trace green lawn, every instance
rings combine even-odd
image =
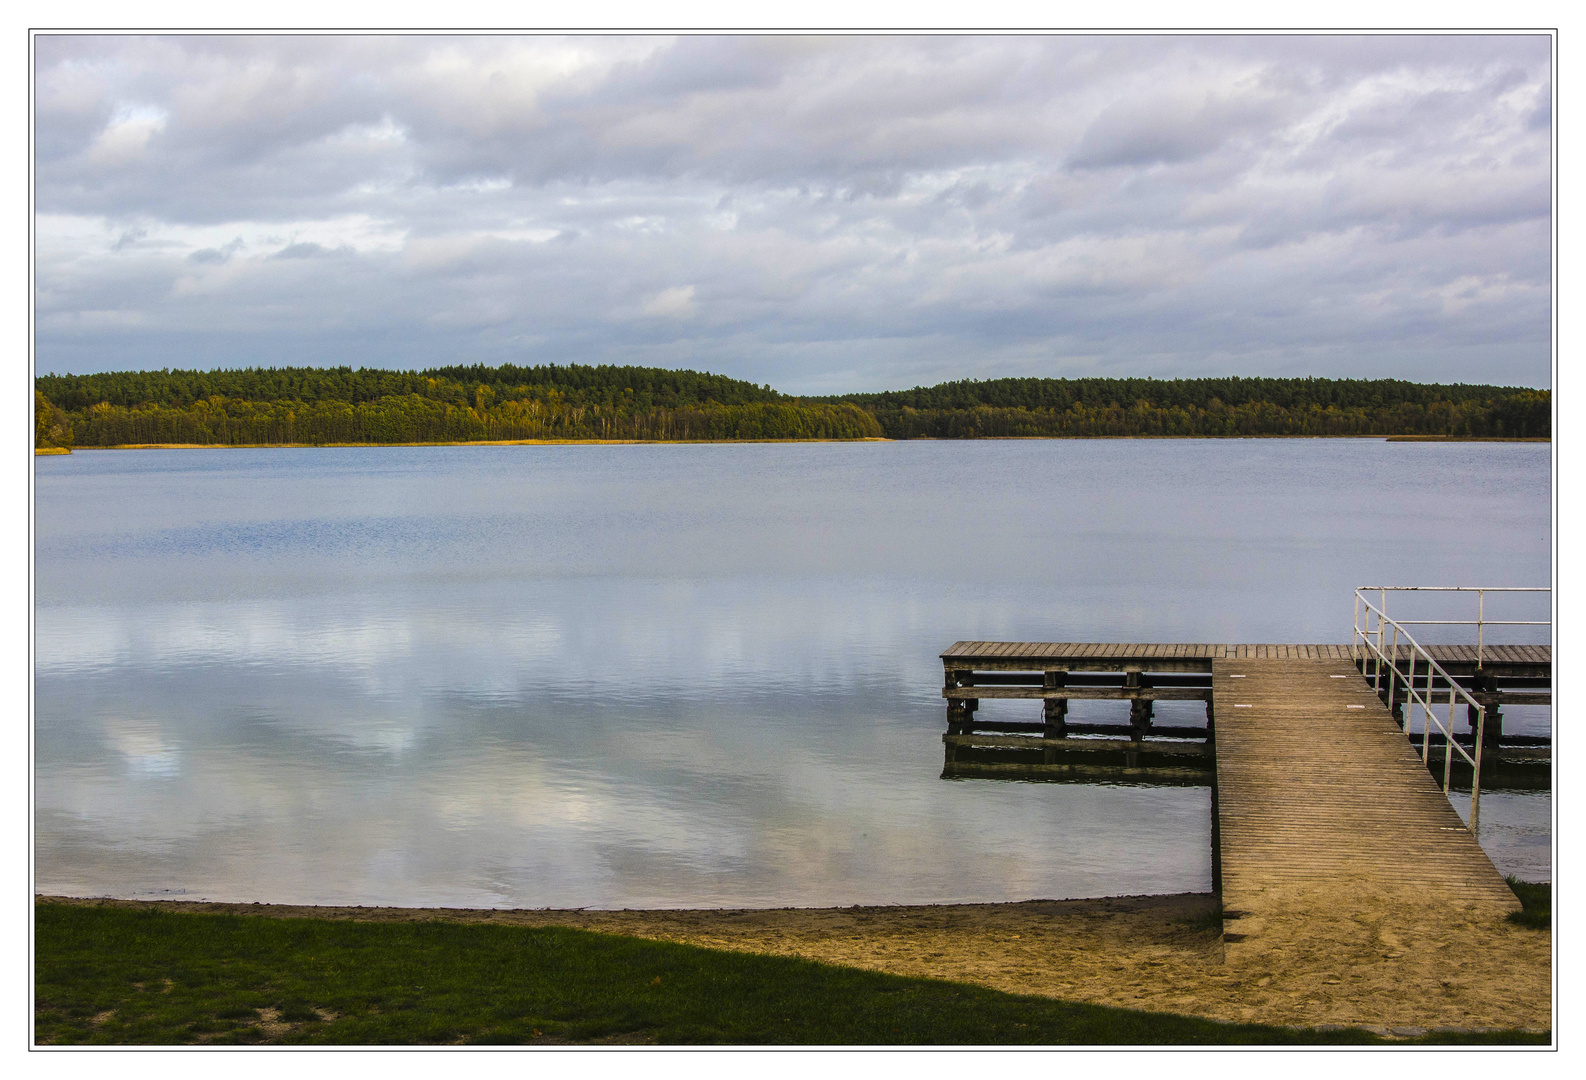
[[[570,1042],[649,1042],[667,1044],[1084,1044],[1373,1043],[1372,1035],[1358,1030],[1320,1032],[1242,1025],[1012,995],[964,984],[893,976],[793,959],[734,953],[577,930],[426,922],[382,924],[88,907],[36,903],[36,1042],[41,1043],[147,1044],[228,1043],[416,1044]],[[1457,1036],[1457,1041],[1547,1043],[1546,1035]]]

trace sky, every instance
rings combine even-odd
[[[35,37],[35,370],[45,372],[300,365],[417,368],[456,363],[614,363],[707,369],[802,395],[896,389],[960,378],[1272,375],[1551,384],[1551,42],[1546,36],[228,37],[59,36]]]

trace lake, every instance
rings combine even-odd
[[[35,887],[48,893],[308,903],[554,907],[745,907],[994,901],[1210,890],[1208,789],[942,780],[941,650],[956,639],[1345,642],[1357,584],[1546,585],[1550,579],[1550,447],[1545,444],[1422,444],[1351,440],[1138,440],[84,451],[36,460]],[[1545,792],[1483,794],[1483,841],[1503,870],[1549,878],[1551,800]],[[1547,709],[1512,709],[1510,730],[1547,733]],[[1199,706],[1161,705],[1163,722],[1199,715]],[[997,702],[1010,716],[1039,715],[1036,702]],[[1101,715],[1117,703],[1084,702],[1072,716]]]

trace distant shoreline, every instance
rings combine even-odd
[[[377,443],[367,442],[305,443],[145,443],[74,447],[75,451],[90,450],[316,448],[369,448],[392,447],[616,445],[696,445],[721,444],[897,442],[1077,441],[1197,440],[1202,441],[1247,440],[1356,440],[1442,443],[1461,442],[1516,443],[1551,443],[1550,437],[1497,437],[1410,435],[1100,435],[1078,436],[988,436],[958,439],[924,437],[909,439],[870,437],[851,439],[692,439],[670,440],[600,439],[544,439]],[[67,454],[74,451],[56,448],[36,448],[35,455]]]
[[[1396,436],[1386,436],[1385,440],[1391,442],[1539,442],[1544,443],[1551,442],[1551,437],[1513,437],[1447,436],[1423,435],[1398,435]]]

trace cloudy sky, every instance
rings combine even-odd
[[[1551,49],[1547,37],[732,37],[676,38],[194,37],[36,38],[36,366],[39,372],[293,364],[416,367],[447,363],[628,363],[713,370],[805,394],[897,388],[961,377],[1119,375],[1319,375],[1549,385]]]

